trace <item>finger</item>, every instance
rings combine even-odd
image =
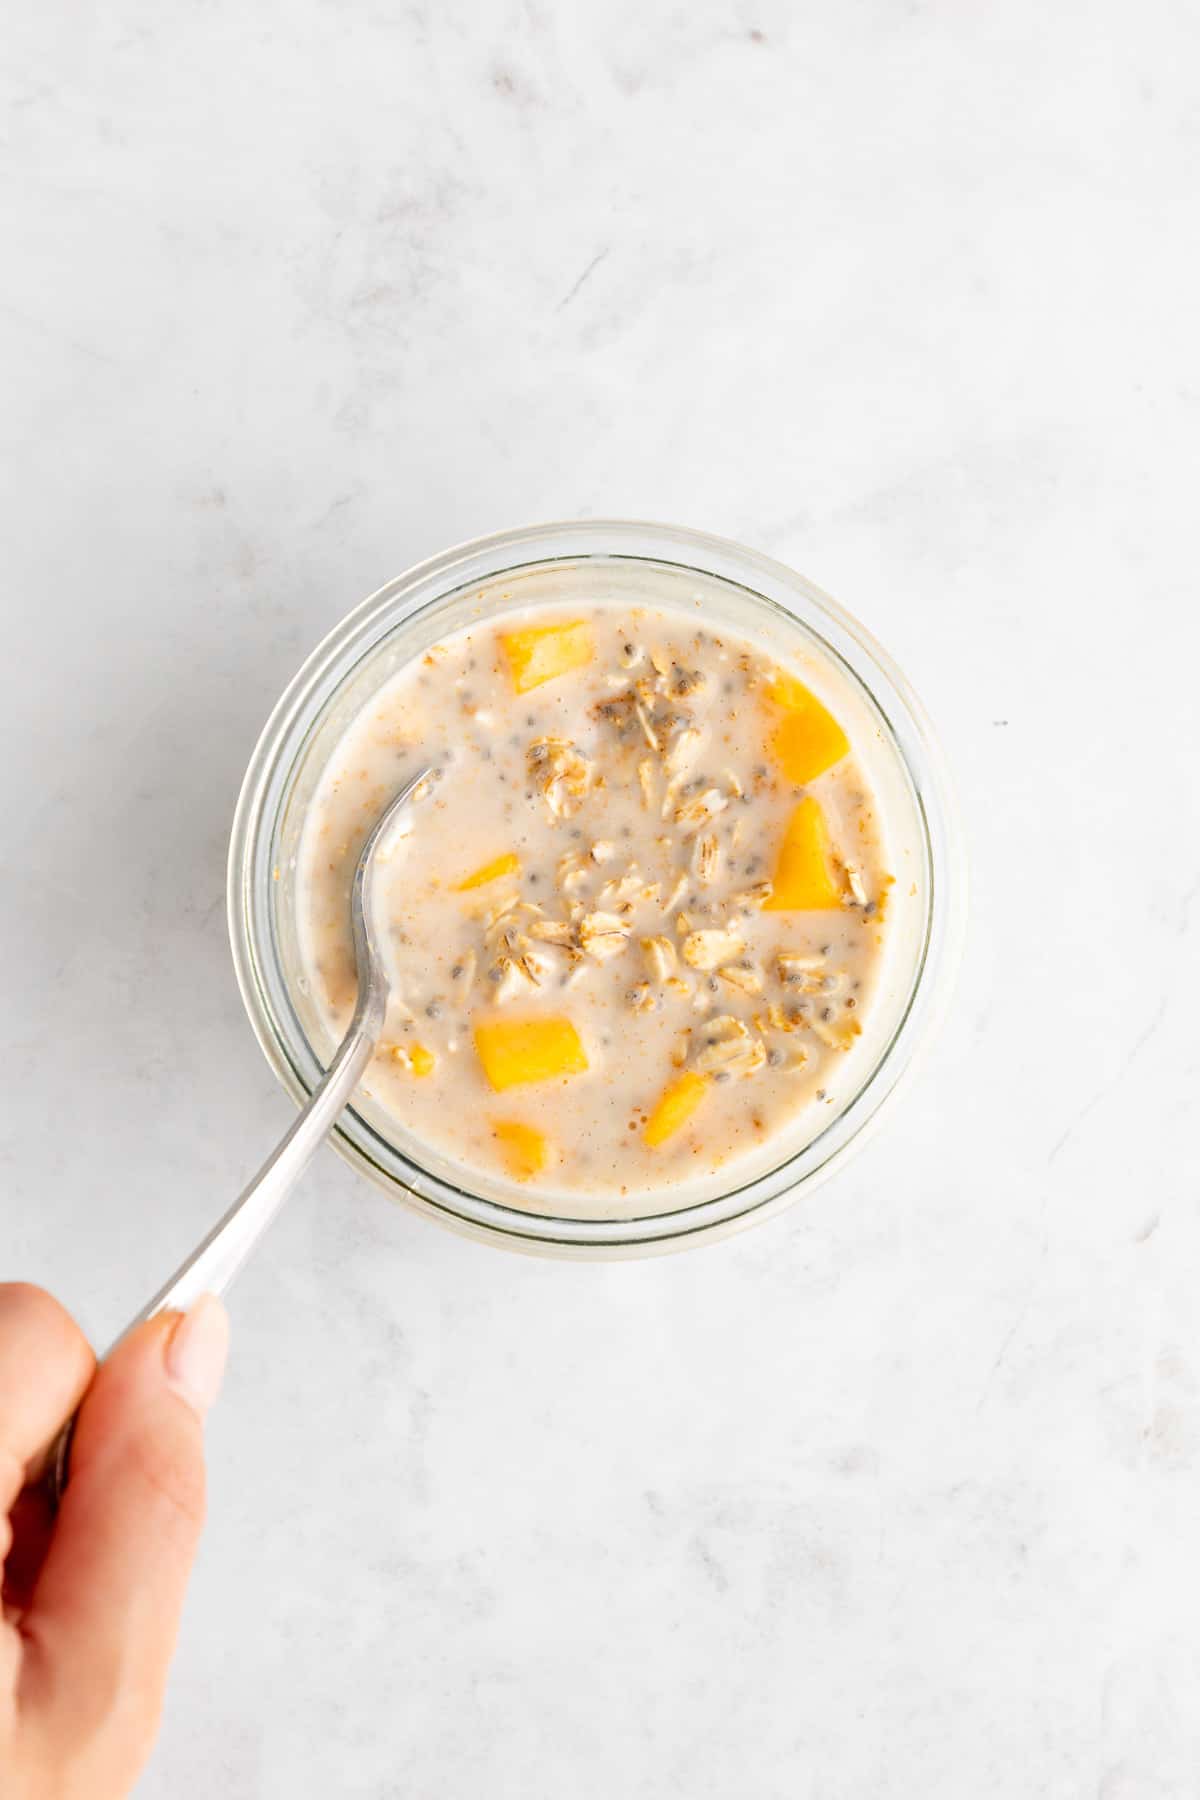
[[[129,1335],[100,1367],[78,1416],[70,1472],[52,1542],[21,1629],[26,1641],[26,1678],[45,1713],[62,1710],[76,1732],[106,1729],[124,1719],[132,1734],[147,1745],[159,1715],[165,1678],[204,1512],[203,1418],[219,1387],[228,1343],[228,1319],[219,1301],[206,1295],[185,1316],[161,1315]]]
[[[71,1414],[93,1375],[94,1358],[84,1335],[69,1314],[48,1293],[28,1283],[0,1283],[0,1515],[6,1515],[24,1484],[30,1463],[44,1450],[66,1418]]]
[[[51,1520],[46,1492],[23,1484],[34,1478],[43,1453],[77,1403],[95,1368],[92,1353],[78,1326],[52,1296],[27,1283],[0,1284],[0,1561],[3,1565],[0,1595],[6,1618],[16,1618],[27,1604],[49,1541]]]

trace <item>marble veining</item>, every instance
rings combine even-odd
[[[0,89],[7,227],[0,318],[6,570],[4,923],[9,962],[1,1148],[5,1270],[46,1281],[105,1339],[224,1205],[289,1116],[240,1012],[222,922],[223,857],[235,791],[259,726],[301,657],[349,606],[407,564],[463,537],[537,518],[624,513],[723,530],[792,562],[852,607],[898,656],[937,718],[959,785],[973,868],[972,931],[955,1011],[935,1051],[861,1159],[799,1210],[727,1244],[642,1264],[579,1267],[501,1256],[397,1211],[326,1154],[235,1293],[232,1374],[211,1430],[213,1510],[146,1800],[670,1796],[712,1800],[1184,1800],[1200,1791],[1194,1568],[1200,1500],[1194,1029],[1200,879],[1193,518],[1200,387],[1193,212],[1200,170],[1194,91],[1200,15],[1176,4],[967,7],[865,0],[819,9],[776,0],[332,6],[325,0],[79,8],[50,0],[9,20]]]

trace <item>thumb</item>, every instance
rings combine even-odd
[[[69,1477],[50,1547],[22,1626],[27,1651],[26,1678],[39,1692],[26,1697],[52,1714],[62,1711],[64,1728],[75,1741],[118,1727],[147,1742],[157,1723],[169,1660],[174,1647],[186,1586],[204,1518],[205,1492],[202,1421],[220,1386],[228,1343],[228,1317],[216,1297],[204,1296],[185,1315],[163,1314],[134,1330],[100,1366],[78,1415]]]

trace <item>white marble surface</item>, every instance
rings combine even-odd
[[[776,0],[443,2],[42,0],[7,19],[0,125],[6,227],[0,302],[6,649],[3,668],[5,1056],[0,1138],[4,1269],[48,1282],[104,1338],[236,1190],[288,1113],[242,1018],[221,916],[225,839],[239,777],[265,712],[305,651],[352,602],[413,560],[465,536],[535,518],[608,513],[694,522],[778,553],[846,600],[897,653],[940,721],[969,822],[973,932],[953,1021],[903,1107],[850,1171],[792,1214],[735,1242],[641,1265],[564,1267],[470,1246],[391,1206],[326,1153],[234,1297],[236,1354],[212,1435],[212,1517],[146,1800],[324,1800],[330,1796],[608,1800],[1178,1800],[1200,1793],[1200,1371],[1195,1149],[1198,815],[1196,516],[1200,14],[1179,0],[801,5]]]

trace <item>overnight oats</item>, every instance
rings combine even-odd
[[[525,608],[469,622],[392,673],[343,732],[311,794],[295,858],[296,931],[306,991],[331,1045],[348,1026],[356,989],[348,893],[364,835],[403,782],[427,763],[435,773],[375,878],[376,920],[394,986],[382,1043],[362,1085],[378,1116],[452,1167],[532,1196],[541,1188],[602,1203],[705,1179],[796,1135],[813,1138],[870,1021],[888,946],[893,873],[879,800],[844,679],[832,661],[810,652],[802,666],[699,611],[615,601]]]

